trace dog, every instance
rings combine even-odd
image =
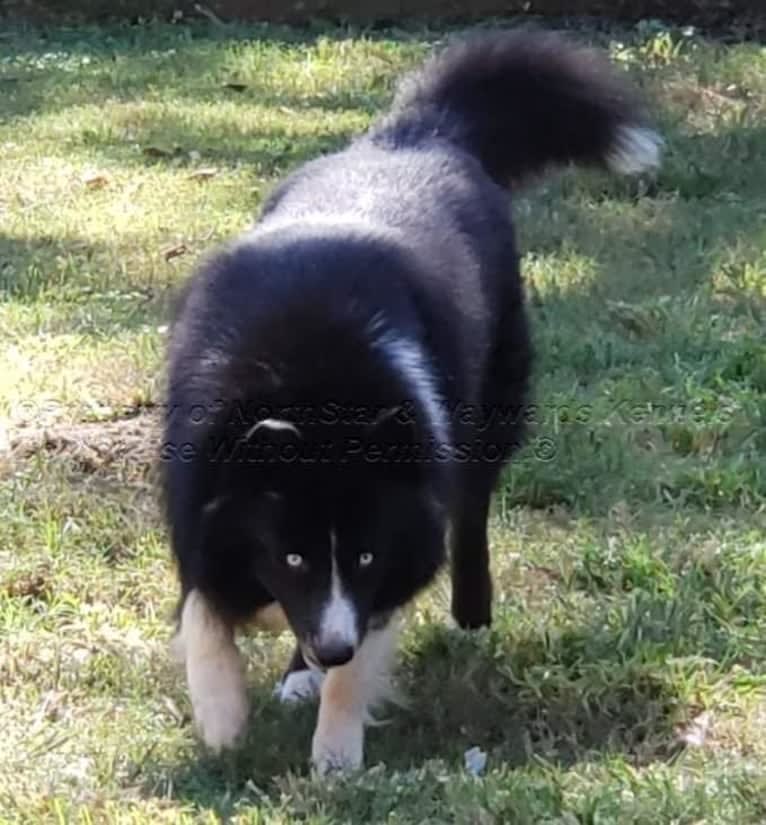
[[[495,416],[492,410],[522,408],[528,398],[532,355],[508,193],[552,167],[575,163],[631,174],[658,167],[662,143],[630,85],[605,59],[555,34],[497,30],[466,38],[437,53],[401,83],[389,111],[344,150],[310,161],[289,175],[266,200],[255,226],[207,258],[185,285],[170,335],[167,370],[167,404],[161,453],[165,511],[180,583],[177,640],[185,666],[195,722],[205,743],[215,750],[233,746],[246,728],[248,710],[243,665],[234,634],[252,622],[287,623],[298,643],[277,691],[285,703],[320,696],[310,758],[319,774],[362,767],[365,723],[385,692],[396,644],[397,616],[450,559],[453,615],[460,628],[478,628],[491,623],[492,588],[486,527],[491,497],[501,471],[523,441],[523,416]]]

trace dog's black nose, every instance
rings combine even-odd
[[[321,667],[326,668],[338,667],[347,663],[352,659],[355,652],[354,647],[343,640],[328,640],[324,643],[316,646],[314,651],[317,659]]]

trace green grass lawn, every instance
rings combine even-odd
[[[201,254],[248,224],[277,177],[307,158],[340,145],[385,106],[396,74],[418,60],[445,32],[417,30],[364,35],[332,30],[297,33],[266,26],[0,30],[0,382],[0,595],[0,822],[160,822],[323,823],[590,823],[763,823],[766,813],[766,48],[708,39],[650,24],[631,31],[579,33],[610,50],[652,100],[669,148],[658,178],[622,182],[600,174],[567,172],[515,198],[538,352],[533,435],[499,490],[492,529],[498,605],[493,630],[468,636],[449,626],[446,582],[442,580],[411,610],[398,680],[410,703],[368,734],[367,772],[348,781],[315,782],[307,769],[314,708],[284,709],[270,691],[289,653],[288,637],[246,639],[253,707],[249,738],[237,752],[218,760],[203,752],[192,731],[184,680],[167,653],[176,588],[158,508],[151,463],[169,300]],[[481,778],[466,773],[462,754],[476,745],[489,756]]]

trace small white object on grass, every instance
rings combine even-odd
[[[476,745],[465,752],[464,757],[466,770],[474,776],[478,776],[485,768],[487,761],[487,754]]]
[[[664,142],[661,136],[653,130],[637,126],[621,126],[618,131],[614,145],[606,160],[608,166],[617,174],[634,175],[660,166]]]

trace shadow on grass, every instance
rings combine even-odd
[[[407,48],[413,58],[424,56],[427,48],[448,36],[477,27],[513,27],[521,24],[540,27],[544,20],[527,16],[522,20],[506,19],[457,23],[432,30],[423,22],[382,28],[316,22],[302,27],[252,23],[214,25],[204,22],[140,25],[10,27],[3,41],[4,64],[0,68],[0,91],[4,91],[3,110],[8,119],[51,113],[105,99],[129,103],[172,93],[175,101],[219,103],[233,99],[263,106],[322,109],[329,113],[353,110],[374,114],[388,101],[393,83],[403,70],[401,54],[391,58],[386,52],[386,45]],[[323,46],[361,38],[382,45],[373,62],[364,67],[369,73],[360,89],[357,77],[335,77],[331,88],[305,92],[276,89],[268,80],[273,63],[283,59],[286,50],[292,51],[294,61],[302,51],[321,61]],[[589,34],[602,45],[607,45],[606,31],[628,36],[628,30],[616,23],[592,20]],[[582,20],[546,20],[544,26],[582,31]],[[236,68],[241,49],[255,46],[252,64]]]
[[[615,501],[686,505],[759,507],[766,499],[766,482],[758,452],[765,413],[758,394],[766,391],[762,329],[766,300],[755,282],[764,263],[765,224],[758,194],[766,184],[766,130],[761,126],[738,126],[707,135],[671,134],[669,155],[649,197],[634,182],[566,176],[539,194],[528,219],[520,209],[519,233],[522,249],[529,252],[524,271],[529,290],[538,357],[533,434],[553,441],[552,458],[538,459],[534,446],[522,452],[506,477],[506,504],[540,507],[576,506],[580,511],[603,515]]]
[[[191,102],[219,103],[228,99],[251,101],[260,105],[304,108],[309,106],[332,111],[351,108],[374,112],[387,96],[388,81],[398,74],[399,61],[382,57],[374,68],[374,90],[355,88],[355,79],[336,78],[332,90],[309,93],[278,91],[267,81],[275,63],[285,60],[285,51],[314,53],[321,43],[342,42],[361,35],[370,40],[424,46],[436,38],[426,30],[378,32],[327,25],[298,28],[275,25],[244,24],[222,27],[203,24],[132,26],[20,29],[3,44],[6,61],[0,69],[0,88],[6,93],[2,108],[8,118],[22,118],[35,113],[50,113],[104,99],[139,102],[158,93]],[[241,66],[236,60],[242,47],[256,47],[251,64]],[[72,83],[73,73],[79,82]]]
[[[664,758],[670,751],[672,728],[681,710],[679,694],[659,666],[635,673],[634,682],[621,681],[626,673],[611,658],[579,657],[593,640],[587,629],[578,629],[551,640],[523,639],[484,646],[438,629],[427,637],[405,664],[402,683],[410,704],[405,710],[392,712],[392,725],[370,733],[370,765],[380,760],[395,770],[414,767],[423,760],[440,758],[459,768],[466,749],[476,745],[487,751],[494,767],[501,763],[516,768],[538,757],[566,766],[583,759],[593,751],[625,753],[637,762]]]
[[[38,57],[57,52],[83,56],[100,54],[121,56],[156,52],[165,47],[183,44],[192,47],[206,44],[225,45],[247,45],[257,42],[277,45],[312,46],[320,42],[342,42],[363,37],[375,41],[418,42],[439,40],[445,31],[456,31],[481,23],[443,25],[431,30],[424,21],[402,21],[401,25],[388,26],[353,24],[340,25],[330,20],[323,21],[318,18],[301,26],[269,22],[233,21],[223,25],[201,20],[188,20],[175,24],[153,21],[142,24],[123,22],[85,23],[74,25],[44,24],[7,26],[8,36],[4,44],[4,54],[11,59],[27,55]],[[501,26],[514,25],[506,19],[494,21]],[[619,28],[619,24],[612,21],[607,24],[607,29]]]
[[[477,745],[488,754],[488,770],[499,772],[541,762],[564,769],[600,756],[619,756],[635,767],[672,760],[683,747],[678,730],[698,715],[705,697],[719,684],[747,671],[761,672],[766,655],[762,643],[766,593],[760,585],[760,556],[731,549],[720,557],[702,557],[679,566],[671,576],[646,575],[643,586],[627,589],[611,583],[608,598],[595,601],[604,586],[601,567],[594,560],[561,598],[550,600],[540,616],[510,607],[498,612],[492,629],[470,634],[433,623],[418,627],[404,640],[397,682],[408,702],[405,708],[389,707],[385,716],[389,724],[367,729],[365,766],[383,765],[387,775],[439,762],[459,782],[465,751]],[[283,800],[286,786],[309,776],[308,762],[316,705],[284,708],[272,698],[267,684],[252,690],[253,711],[246,741],[235,751],[218,759],[202,753],[201,747],[174,760],[144,765],[143,793],[149,797],[172,795],[195,806],[215,808],[225,815],[256,786],[272,801]],[[349,802],[333,798],[334,790],[315,787],[303,799],[326,793],[330,807]]]
[[[103,248],[84,238],[62,237],[41,235],[34,237],[20,237],[0,232],[0,290],[4,296],[14,299],[34,301],[47,289],[59,288],[66,290],[77,271],[103,252]]]
[[[428,628],[405,656],[398,681],[409,701],[405,708],[390,707],[386,714],[388,724],[367,729],[366,766],[384,765],[387,772],[416,769],[429,760],[439,760],[460,771],[465,750],[477,745],[488,753],[491,769],[518,767],[541,757],[564,768],[597,753],[623,753],[636,764],[667,758],[675,750],[673,727],[688,711],[679,689],[660,662],[629,668],[618,662],[613,638],[610,653],[604,646],[603,634],[596,627],[580,626],[558,637],[530,638],[492,633],[475,637],[437,627]],[[279,785],[289,775],[309,777],[308,761],[317,706],[286,708],[277,704],[267,688],[256,688],[251,695],[254,708],[246,741],[234,752],[215,758],[199,749],[186,761],[145,765],[143,792],[148,796],[162,796],[171,787],[173,795],[194,805],[215,807],[225,816],[252,783],[279,798]],[[547,681],[542,669],[551,670]]]
[[[110,251],[103,245],[78,237],[42,236],[30,238],[18,237],[0,232],[0,297],[31,309],[40,301],[49,301],[55,306],[50,318],[42,311],[40,323],[47,333],[62,334],[74,333],[88,337],[104,338],[122,330],[137,330],[151,323],[162,324],[169,311],[175,290],[169,282],[150,284],[126,283],[110,258]]]
[[[337,150],[346,144],[352,135],[350,131],[334,128],[329,132],[310,135],[295,134],[288,129],[271,128],[267,129],[256,128],[246,129],[234,122],[219,125],[212,127],[196,123],[192,119],[166,113],[153,119],[140,128],[130,142],[119,143],[94,137],[87,139],[87,149],[121,164],[172,169],[188,166],[191,172],[200,161],[190,162],[190,152],[197,152],[205,163],[245,166],[260,176],[276,177],[309,160]]]

